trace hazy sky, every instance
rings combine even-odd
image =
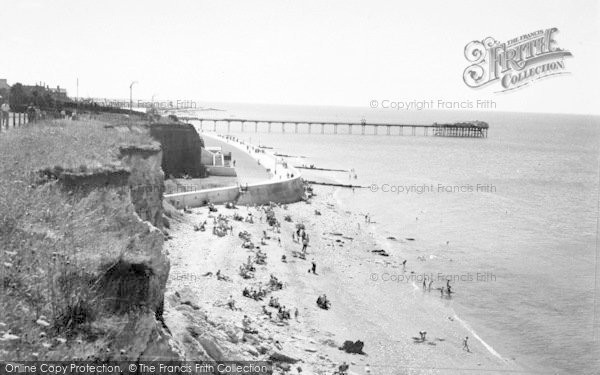
[[[440,99],[450,101],[488,99],[496,101],[498,110],[579,113],[600,113],[599,0],[435,1],[214,1],[54,1],[0,0],[2,5],[0,48],[0,78],[8,78],[9,82],[34,83],[38,81],[67,88],[71,97],[76,95],[76,78],[80,83],[79,96],[128,98],[130,81],[140,82],[134,87],[134,97],[148,99],[155,95],[158,100],[174,99],[225,102],[245,102],[361,106],[367,107],[372,99],[402,101]],[[557,43],[575,56],[564,61],[570,74],[538,81],[521,90],[498,94],[498,86],[475,90],[466,86],[462,80],[463,71],[469,64],[463,55],[466,43],[490,36],[505,41],[536,30],[558,27]]]

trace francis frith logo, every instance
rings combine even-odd
[[[478,88],[496,83],[500,85],[498,92],[513,90],[529,84],[539,79],[568,73],[566,70],[564,58],[573,56],[570,51],[558,47],[555,37],[558,32],[556,27],[543,30],[539,30],[514,38],[502,43],[491,37],[486,38],[480,41],[473,41],[466,45],[464,52],[466,58],[471,64],[464,70],[463,77],[465,84],[472,88]]]

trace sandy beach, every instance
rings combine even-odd
[[[422,279],[412,272],[411,258],[403,268],[401,254],[382,255],[372,250],[382,249],[371,234],[373,224],[366,223],[362,215],[343,210],[335,204],[333,188],[319,187],[310,201],[272,208],[280,227],[279,232],[267,223],[264,209],[260,207],[240,207],[233,209],[217,206],[217,212],[212,212],[206,207],[192,209],[171,223],[171,240],[166,243],[171,261],[171,271],[166,294],[165,320],[180,343],[198,327],[208,337],[216,343],[202,349],[213,358],[248,360],[269,360],[282,354],[293,359],[284,367],[293,373],[333,373],[343,361],[349,364],[351,373],[364,374],[434,373],[520,372],[519,366],[509,359],[503,358],[480,339],[450,310],[448,296],[441,296],[436,284],[431,290],[421,288]],[[245,249],[239,232],[250,232],[252,243],[268,256],[265,265],[255,264],[254,278],[244,279],[239,273],[239,267],[256,256],[258,249]],[[243,287],[266,287],[271,274],[284,283],[283,289],[270,292],[262,302],[242,296]],[[303,224],[311,239],[305,261],[292,255],[303,247],[291,237],[298,224]],[[270,296],[274,296],[293,313],[290,321],[277,319],[277,309],[266,307],[272,314],[272,319],[263,313],[262,305],[267,306]],[[213,222],[220,214],[233,228],[233,233],[220,237],[213,234]],[[347,353],[338,348],[347,340],[364,342],[364,355]],[[326,294],[332,305],[328,311],[316,305],[317,296]],[[242,321],[246,314],[256,335],[244,333]],[[234,214],[253,218],[254,223],[232,220]],[[231,310],[226,303],[230,295],[239,310]],[[309,272],[313,258],[317,266],[315,275]],[[463,348],[463,340],[467,335],[470,352]],[[419,331],[427,331],[425,342],[419,339]],[[215,276],[218,270],[229,280],[220,280]],[[205,231],[195,230],[206,220]],[[261,243],[264,232],[270,238]],[[296,308],[300,314],[296,320],[293,315]],[[396,238],[401,244],[406,239]],[[288,262],[281,261],[284,254]],[[184,348],[189,353],[194,348]]]

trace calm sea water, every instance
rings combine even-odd
[[[594,340],[593,325],[599,178],[600,118],[588,116],[460,112],[401,112],[355,108],[300,107],[214,104],[228,112],[205,112],[206,116],[271,119],[293,119],[326,121],[359,120],[422,123],[480,119],[490,123],[489,138],[483,139],[371,135],[347,135],[347,129],[340,127],[337,134],[307,134],[307,125],[300,125],[298,135],[290,124],[286,133],[266,133],[266,125],[260,125],[259,133],[254,133],[254,125],[247,125],[243,134],[240,125],[232,125],[231,132],[253,142],[268,145],[285,154],[307,156],[292,163],[354,170],[358,178],[350,179],[347,173],[310,172],[304,175],[313,180],[331,180],[368,186],[375,184],[379,191],[339,189],[337,196],[342,205],[353,211],[370,214],[377,223],[373,228],[388,251],[409,261],[418,271],[462,278],[454,282],[453,308],[502,356],[563,373],[592,373],[600,368],[600,343]],[[403,243],[385,239],[391,236],[416,240]],[[400,193],[386,192],[397,186]],[[312,133],[321,133],[317,125]],[[223,124],[218,131],[226,132]]]

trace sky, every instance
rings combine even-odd
[[[2,15],[0,78],[7,78],[10,84],[44,82],[53,87],[59,85],[75,98],[78,79],[80,97],[128,98],[130,82],[137,81],[133,89],[134,100],[167,100],[369,107],[371,101],[461,101],[494,100],[497,110],[510,111],[600,114],[600,69],[599,48],[600,0],[406,1],[287,1],[283,0],[269,1],[164,1],[0,0]],[[474,89],[463,83],[463,72],[469,64],[464,55],[465,46],[470,42],[491,36],[502,42],[536,30],[553,27],[560,29],[555,38],[559,47],[569,50],[574,56],[565,60],[567,74],[540,80],[522,89],[499,93],[500,85]]]

